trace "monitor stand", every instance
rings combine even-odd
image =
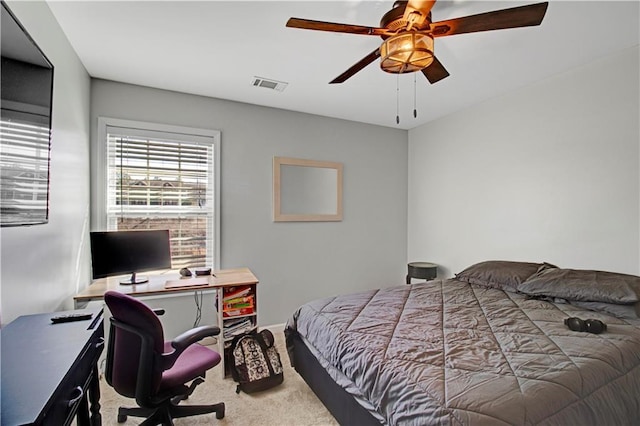
[[[133,285],[145,283],[149,281],[147,277],[145,276],[139,276],[134,272],[133,272],[128,280],[120,281],[121,286],[122,285]]]

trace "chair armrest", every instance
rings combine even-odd
[[[201,340],[205,338],[205,337],[216,336],[220,333],[220,328],[217,326],[209,325],[205,325],[188,330],[178,336],[172,340],[171,344],[173,348],[180,352],[184,351],[188,346]]]
[[[170,342],[172,347],[176,350],[172,352],[166,353],[162,355],[163,366],[163,370],[171,368],[181,353],[191,345],[198,342],[206,337],[217,336],[220,332],[220,328],[217,326],[209,325],[205,325],[188,330],[178,336]]]

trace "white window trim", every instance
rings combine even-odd
[[[221,175],[220,166],[220,156],[221,146],[220,131],[216,130],[195,128],[155,123],[104,117],[98,117],[98,135],[95,166],[96,185],[94,187],[96,191],[96,206],[95,216],[98,222],[93,225],[94,230],[107,230],[107,222],[106,204],[107,196],[107,130],[108,126],[136,129],[166,133],[174,133],[182,135],[211,138],[213,142],[214,156],[214,252],[214,260],[213,270],[220,268],[220,193],[220,179]]]

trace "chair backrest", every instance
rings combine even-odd
[[[119,394],[137,399],[150,397],[157,391],[162,377],[162,371],[158,356],[164,351],[164,336],[161,322],[155,313],[144,303],[130,296],[114,291],[109,291],[104,294],[104,299],[112,315],[107,355],[106,380]],[[141,382],[144,395],[139,394]]]

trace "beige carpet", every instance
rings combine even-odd
[[[205,382],[199,386],[185,403],[190,404],[208,404],[223,401],[226,406],[225,419],[217,420],[213,414],[175,420],[175,425],[267,426],[339,425],[290,364],[284,344],[283,332],[274,332],[276,343],[284,368],[284,382],[277,387],[255,394],[235,393],[236,384],[231,378],[223,379],[218,366],[208,372]],[[101,383],[101,404],[102,424],[106,426],[117,425],[117,407],[122,406],[135,406],[135,401],[119,396],[102,378]],[[143,419],[131,417],[123,425],[139,425]]]

